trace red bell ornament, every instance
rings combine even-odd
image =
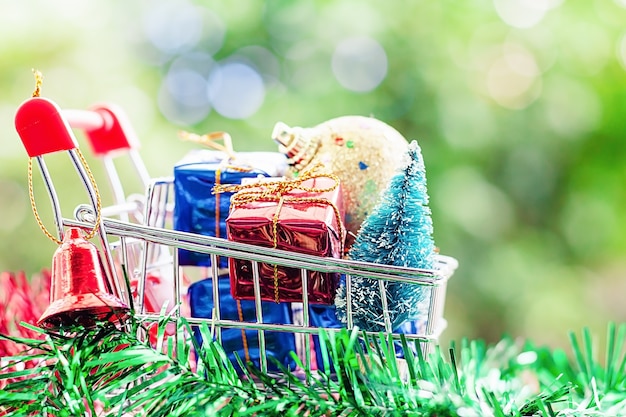
[[[108,281],[96,247],[82,236],[80,229],[76,228],[68,228],[61,244],[53,256],[51,280],[51,303],[38,321],[38,325],[42,327],[53,328],[78,324],[85,326],[92,326],[98,321],[108,320],[113,321],[123,320],[127,316],[129,309],[128,305],[112,293],[112,286]]]

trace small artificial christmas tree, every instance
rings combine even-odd
[[[348,255],[350,259],[389,265],[415,268],[432,269],[434,264],[435,246],[432,236],[433,228],[427,193],[425,170],[420,148],[417,142],[413,141],[409,145],[407,153],[408,161],[401,171],[393,177],[370,215],[366,218]],[[352,279],[352,303],[353,323],[364,330],[375,331],[385,331],[385,325],[379,280],[355,276]],[[423,318],[423,312],[429,300],[430,290],[419,285],[394,282],[384,282],[392,330],[406,322]],[[346,289],[343,285],[339,290],[336,298],[337,316],[342,322],[346,322]]]

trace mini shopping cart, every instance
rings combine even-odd
[[[171,185],[172,179],[149,179],[128,137],[124,142],[125,128],[105,107],[84,111],[61,110],[54,102],[43,98],[35,97],[23,103],[16,116],[16,127],[30,157],[36,159],[52,204],[55,223],[59,239],[67,226],[97,231],[107,276],[112,290],[124,300],[135,306],[135,315],[150,322],[156,322],[163,318],[157,312],[144,309],[144,295],[149,272],[157,263],[159,268],[168,268],[172,277],[170,293],[177,304],[184,301],[183,268],[178,261],[178,248],[208,255],[211,259],[210,276],[218,277],[220,273],[218,257],[241,259],[251,262],[254,287],[255,321],[251,322],[223,318],[218,285],[213,285],[213,313],[210,319],[185,317],[193,327],[205,323],[214,329],[214,337],[221,342],[224,329],[238,329],[257,331],[260,370],[266,373],[268,365],[265,335],[268,331],[288,333],[302,337],[304,347],[301,358],[306,367],[311,367],[311,350],[312,336],[319,334],[320,327],[312,326],[309,315],[309,276],[314,271],[340,274],[345,278],[347,298],[347,328],[352,329],[351,295],[352,277],[357,276],[378,280],[382,292],[385,282],[411,283],[429,289],[430,297],[424,330],[416,334],[396,334],[392,332],[389,316],[385,313],[386,333],[395,339],[402,337],[420,342],[423,350],[429,351],[447,325],[443,315],[447,282],[457,268],[457,260],[438,254],[435,270],[422,270],[308,255],[230,241],[225,239],[167,229],[167,219],[171,210],[168,190]],[[115,205],[99,209],[97,194],[90,180],[90,175],[80,154],[72,128],[80,128],[92,133],[99,132],[99,139],[105,141],[110,137],[119,141],[108,148],[129,153],[140,167],[138,171],[146,188],[145,197],[131,202],[119,191],[121,180],[113,178],[112,184],[117,188]],[[300,322],[288,324],[267,323],[264,319],[261,296],[259,266],[263,263],[299,269],[302,280],[302,316]],[[48,153],[67,152],[85,187],[90,203],[80,205],[74,212],[74,218],[63,217],[56,192],[43,158]],[[135,265],[132,269],[139,279],[136,294],[126,288],[115,265],[120,262],[126,266],[133,263],[135,258]],[[129,248],[138,246],[140,259],[136,263],[137,253]],[[181,315],[180,310],[174,310],[174,318]],[[169,256],[154,255],[163,252],[163,247]],[[324,328],[327,332],[340,330],[337,328]],[[386,297],[381,296],[384,311]]]

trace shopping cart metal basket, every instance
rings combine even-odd
[[[162,258],[151,256],[149,251],[163,246],[172,250],[166,267],[171,269],[173,279],[171,291],[177,303],[184,301],[183,269],[178,262],[178,249],[200,252],[211,257],[210,277],[220,276],[218,256],[251,261],[254,286],[255,317],[253,322],[223,318],[218,285],[213,285],[213,313],[210,319],[186,317],[189,323],[196,326],[205,323],[214,329],[214,336],[218,341],[222,341],[222,332],[227,329],[258,331],[259,365],[262,371],[267,371],[268,361],[265,336],[267,332],[279,332],[303,336],[302,362],[311,368],[312,336],[319,334],[320,328],[312,325],[309,315],[308,287],[310,274],[315,271],[340,274],[345,277],[347,301],[347,328],[352,329],[351,294],[352,277],[358,276],[378,280],[382,292],[385,282],[411,283],[429,289],[430,296],[424,329],[416,334],[396,334],[392,332],[388,315],[385,310],[386,333],[397,340],[402,337],[419,342],[425,351],[430,349],[447,325],[443,315],[447,282],[459,264],[453,257],[437,255],[435,268],[431,270],[398,267],[341,259],[314,256],[230,241],[226,239],[206,236],[168,229],[165,222],[170,206],[168,190],[172,179],[145,179],[146,195],[143,201],[142,221],[131,221],[125,216],[117,216],[129,202],[119,193],[115,205],[98,210],[95,191],[91,184],[82,158],[77,157],[78,143],[71,128],[101,128],[105,125],[102,113],[94,110],[81,112],[62,110],[50,100],[35,97],[21,106],[16,117],[16,127],[29,155],[36,159],[52,204],[57,233],[60,239],[66,227],[75,227],[90,231],[98,225],[99,240],[111,287],[125,300],[129,301],[133,297],[116,270],[112,248],[121,252],[121,263],[129,265],[132,254],[129,247],[139,245],[140,259],[138,269],[140,284],[134,300],[136,317],[154,322],[163,318],[158,313],[145,311],[143,304],[147,273],[155,261]],[[263,263],[299,269],[302,280],[302,317],[300,322],[287,324],[268,323],[264,318],[261,296],[259,266]],[[53,183],[43,159],[44,155],[57,152],[67,152],[84,185],[90,201],[75,208],[73,217],[64,217]],[[180,310],[175,310],[173,319],[181,315]],[[338,331],[338,328],[325,328],[326,331]]]

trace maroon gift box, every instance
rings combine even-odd
[[[234,241],[318,256],[338,258],[342,256],[345,232],[343,206],[339,181],[335,178],[320,175],[305,179],[268,181],[257,187],[241,189],[231,200],[232,208],[226,221],[228,238]],[[300,269],[260,263],[260,287],[262,300],[281,302],[302,302],[302,282]],[[340,274],[309,271],[308,288],[309,303],[317,304],[333,304]],[[251,261],[230,258],[229,262],[232,296],[237,299],[255,299]]]

